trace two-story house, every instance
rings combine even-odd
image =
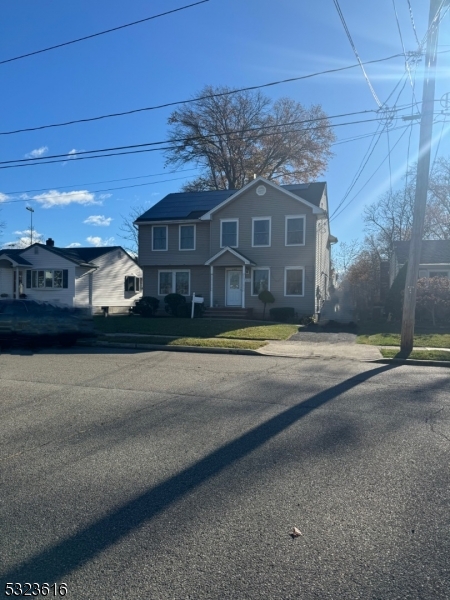
[[[418,278],[444,277],[450,277],[450,240],[423,240],[421,246],[421,252]],[[402,266],[408,261],[410,245],[410,241],[398,241],[393,243],[393,251],[390,266],[390,285],[391,285]]]
[[[259,176],[240,190],[228,190],[169,194],[135,221],[139,231],[139,263],[143,271],[143,296],[153,296],[162,300],[166,294],[174,292],[190,297],[193,292],[204,297],[206,306],[213,307],[252,309],[254,314],[261,312],[263,307],[258,295],[262,289],[269,289],[275,298],[275,307],[292,306],[299,316],[317,313],[328,295],[330,271],[330,245],[337,241],[329,232],[327,188],[324,182],[280,186]]]

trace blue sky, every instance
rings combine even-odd
[[[0,64],[1,98],[0,133],[174,102],[194,97],[206,85],[242,88],[355,64],[355,56],[332,0],[317,0],[313,3],[294,0],[210,0],[203,4],[122,30],[20,60]],[[65,162],[0,170],[0,220],[6,224],[0,244],[12,243],[30,227],[29,205],[33,208],[33,228],[45,238],[52,237],[57,246],[125,244],[118,227],[134,206],[149,207],[167,194],[176,191],[196,173],[194,169],[171,172],[161,151],[87,160],[75,157],[81,151],[166,140],[171,107],[87,123],[0,136],[0,162],[35,156],[67,155]],[[0,61],[190,4],[192,0],[104,0],[68,2],[45,0],[3,0],[0,6]],[[397,117],[381,137],[345,204],[346,208],[332,222],[332,231],[341,241],[363,237],[362,208],[388,190],[399,186],[405,171],[409,146],[409,163],[415,162],[418,146],[418,127],[397,129],[408,124]],[[270,87],[263,91],[273,99],[289,96],[306,105],[320,104],[329,116],[379,108],[359,68],[345,71]],[[375,60],[403,52],[392,0],[365,1],[341,0],[340,5],[361,60]],[[378,130],[376,121],[335,127],[338,142],[326,171],[319,179],[328,181],[331,213],[340,205],[373,138],[345,141]],[[405,60],[401,57],[365,67],[378,99],[383,103],[396,88],[387,104],[391,109],[404,83],[396,106],[411,104],[412,86],[405,74]],[[449,12],[441,24],[436,99],[450,91],[449,71],[450,55]],[[417,48],[407,0],[395,0],[404,46],[408,52]],[[422,40],[427,31],[428,1],[410,0],[418,38]],[[439,155],[450,155],[448,128],[439,124],[434,127],[435,148],[439,139]],[[418,102],[422,96],[422,73],[420,64],[412,75]],[[332,120],[335,124],[378,117],[371,113]],[[359,190],[379,166],[371,180]],[[401,114],[411,114],[407,107]]]

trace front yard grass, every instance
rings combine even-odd
[[[266,345],[265,341],[242,340],[236,339],[214,338],[171,337],[157,336],[133,336],[119,335],[114,337],[106,336],[100,336],[97,341],[104,342],[111,342],[139,344],[150,344],[174,346],[186,346],[223,348],[238,349],[246,349],[255,350]]]
[[[170,317],[152,318],[144,318],[137,316],[94,317],[94,324],[97,331],[104,334],[111,333],[174,336],[181,338],[223,338],[239,340],[285,340],[298,331],[297,325],[245,320],[207,319],[200,318],[192,319],[174,318]]]
[[[401,330],[401,323],[389,322],[369,322],[359,324],[357,338],[357,343],[381,346],[400,346]],[[428,327],[421,325],[416,325],[414,337],[414,347],[450,348],[450,327]]]
[[[413,350],[408,358],[419,360],[427,360],[446,361],[450,362],[450,352],[435,350]],[[384,358],[404,358],[403,356],[399,356],[399,350],[395,349],[382,348],[380,351]]]

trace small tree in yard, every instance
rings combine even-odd
[[[259,293],[258,297],[261,302],[263,302],[264,306],[263,313],[263,319],[265,319],[265,314],[266,306],[267,304],[271,304],[275,302],[275,299],[271,292],[267,290],[263,290]]]
[[[434,327],[436,324],[436,320],[443,321],[450,318],[450,279],[443,277],[435,277],[431,278],[423,278],[418,280],[417,285],[417,298],[416,300],[418,312],[420,317],[420,312],[427,314],[431,317]]]

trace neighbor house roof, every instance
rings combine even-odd
[[[19,255],[22,250],[16,249],[1,249],[0,252],[0,258],[4,255],[9,258],[13,261],[18,265],[29,266],[32,264],[21,256]]]
[[[44,249],[81,266],[91,267],[95,266],[92,261],[103,255],[115,250],[121,250],[134,261],[134,259],[120,246],[86,247],[62,248],[39,243],[35,243],[32,247],[39,247]],[[32,264],[20,255],[32,246],[21,249],[6,249],[0,250],[0,254],[5,254],[11,257],[17,263],[26,266],[31,266]]]
[[[450,264],[450,240],[423,240],[421,250],[420,264]],[[393,243],[394,251],[398,264],[403,264],[408,260],[410,241],[399,241]]]
[[[212,191],[171,193],[165,197],[139,217],[135,222],[181,220],[198,219],[203,215],[214,209],[236,193],[238,190],[217,190]],[[280,185],[281,188],[318,207],[326,186],[326,182],[315,182],[302,184]]]

